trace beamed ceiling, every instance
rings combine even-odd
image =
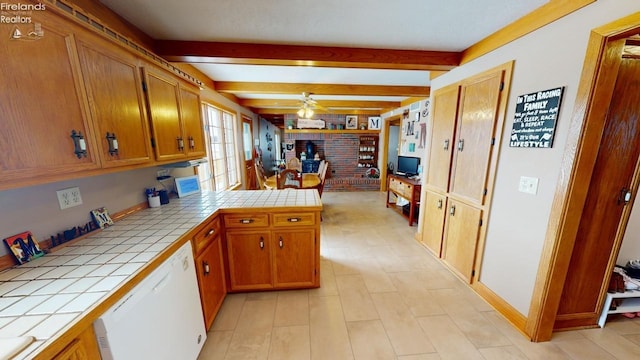
[[[155,40],[154,52],[172,62],[188,64],[212,80],[216,91],[279,126],[283,126],[283,115],[295,113],[301,105],[304,93],[309,93],[318,105],[316,118],[321,118],[323,113],[377,115],[428,97],[432,79],[589,3],[594,0],[534,0],[523,2],[508,0],[471,1],[467,0],[402,0],[394,2],[378,0],[325,0],[321,1],[299,0],[264,1],[260,0],[182,0],[103,0],[100,1]]]

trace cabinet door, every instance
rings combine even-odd
[[[53,360],[83,360],[100,359],[100,353],[93,326],[89,326],[86,330],[81,333],[78,337],[72,340],[70,344],[53,358]]]
[[[148,122],[146,117],[144,97],[138,59],[97,37],[83,37],[78,40],[78,50],[91,112],[103,167],[109,167],[144,163],[152,161],[152,154]]]
[[[32,21],[41,23],[44,36],[36,41],[9,40],[7,33],[0,43],[0,51],[3,55],[0,70],[0,111],[2,118],[0,124],[0,188],[43,182],[39,177],[68,178],[74,173],[99,167],[95,144],[92,139],[85,99],[81,89],[81,78],[73,32],[81,30],[63,21],[50,12],[34,11],[31,15]],[[75,155],[72,131],[82,133],[87,149],[87,157]]]
[[[425,191],[425,195],[424,199],[425,203],[424,210],[424,217],[422,233],[422,243],[437,256],[440,257],[442,253],[443,234],[445,219],[445,215],[447,207],[447,198],[443,195],[429,191]]]
[[[218,235],[196,258],[196,267],[205,324],[207,331],[211,326],[220,307],[225,297],[226,293],[225,276],[224,272],[222,251],[220,238]]]
[[[230,289],[234,291],[241,290],[247,290],[268,289],[273,287],[272,275],[271,256],[270,249],[271,245],[269,232],[258,230],[256,231],[228,231],[226,234],[228,258]]]
[[[274,287],[279,288],[308,287],[315,285],[316,273],[315,229],[293,229],[289,230],[279,230],[274,232]]]
[[[179,83],[178,79],[163,71],[149,65],[144,66],[146,89],[147,101],[149,116],[151,120],[152,134],[154,141],[156,158],[158,161],[169,160],[179,160],[185,158],[185,140],[183,137],[183,130],[180,118],[179,103]]]
[[[454,134],[456,121],[459,96],[459,86],[457,84],[440,89],[433,94],[432,111],[432,119],[433,123],[431,143],[431,150],[429,154],[428,169],[426,183],[431,187],[444,192],[448,191],[449,178],[453,149]]]
[[[442,258],[459,276],[469,282],[472,281],[480,223],[482,211],[476,208],[451,199],[449,198],[448,211],[446,222],[445,237]]]
[[[199,93],[197,90],[193,90],[182,86],[180,87],[181,105],[181,117],[183,121],[184,129],[185,146],[188,157],[204,157],[206,154],[204,136],[204,128],[201,115],[201,105]]]
[[[484,202],[487,175],[493,142],[495,123],[496,125],[503,75],[504,71],[499,71],[465,82],[462,86],[457,135],[456,139],[454,161],[451,178],[450,192],[465,198],[474,203],[482,206]]]

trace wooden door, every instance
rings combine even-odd
[[[617,250],[614,246],[619,231],[624,232],[624,226],[619,226],[625,206],[624,195],[631,186],[632,179],[640,154],[640,123],[638,119],[640,115],[640,59],[621,59],[613,95],[609,108],[600,145],[580,222],[558,311],[556,323],[560,322],[562,327],[595,325],[600,312],[599,303],[606,291],[611,265],[617,255]]]
[[[447,200],[446,196],[427,190],[424,197],[425,206],[424,207],[424,218],[422,232],[422,243],[437,256],[441,257],[442,253],[443,237],[446,210],[447,208]]]
[[[147,64],[144,68],[147,102],[149,116],[151,120],[152,136],[155,148],[156,159],[160,161],[167,160],[179,160],[186,157],[186,141],[183,137],[183,130],[182,123],[180,119],[179,102],[179,81],[163,71],[155,68]]]
[[[38,183],[38,177],[49,176],[69,177],[74,173],[99,167],[96,151],[97,147],[91,136],[90,120],[86,110],[85,96],[81,89],[81,75],[73,33],[79,29],[62,21],[49,12],[36,11],[31,14],[33,22],[41,23],[45,36],[36,41],[10,40],[8,33],[10,26],[0,43],[2,62],[0,69],[0,113],[2,117],[0,128],[0,188]],[[72,131],[81,133],[87,147],[86,157],[75,155]]]
[[[206,157],[206,147],[204,137],[204,128],[202,118],[200,95],[198,90],[180,86],[180,94],[181,100],[180,105],[181,113],[181,117],[184,127],[185,147],[188,157],[192,158],[197,157]]]
[[[78,51],[91,112],[103,167],[109,167],[144,163],[152,161],[152,151],[150,139],[149,128],[146,112],[138,59],[122,50],[118,49],[111,44],[97,37],[81,37],[78,42]]]
[[[256,154],[253,145],[253,132],[252,119],[246,115],[242,115],[243,139],[243,143],[245,166],[245,178],[246,180],[245,189],[260,189],[257,178],[255,163]],[[276,149],[276,151],[280,151],[280,149]]]
[[[455,151],[449,190],[450,192],[478,205],[483,205],[486,189],[486,182],[491,156],[491,150],[494,143],[494,130],[498,117],[498,108],[504,71],[496,71],[462,82],[461,96],[456,135]]]
[[[432,117],[433,125],[431,141],[431,150],[429,154],[428,169],[426,183],[431,188],[444,192],[448,191],[451,163],[454,145],[455,127],[457,117],[460,88],[458,83],[438,90],[434,92],[432,104]]]
[[[226,235],[227,243],[230,289],[234,291],[243,290],[265,289],[273,287],[271,257],[271,244],[269,232],[257,230],[258,231],[228,231]]]
[[[315,252],[315,229],[293,229],[291,230],[280,230],[275,232],[273,237],[274,245],[274,284],[276,288],[309,287],[315,285],[315,272],[316,266],[315,261],[316,257]]]
[[[449,198],[446,219],[445,239],[442,258],[460,277],[468,282],[472,282],[480,224],[482,211],[479,209]]]
[[[196,259],[196,267],[205,324],[207,331],[211,326],[220,307],[221,306],[226,294],[225,274],[224,272],[222,251],[220,238],[218,235]]]

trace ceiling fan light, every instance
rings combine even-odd
[[[308,108],[305,112],[305,116],[306,118],[310,118],[314,115],[314,111],[312,109]]]
[[[305,109],[302,108],[297,111],[298,116],[302,118],[303,117],[305,116]]]

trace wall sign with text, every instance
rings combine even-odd
[[[510,139],[510,147],[543,148],[551,148],[553,144],[556,122],[560,107],[564,87],[560,87],[518,96]]]

